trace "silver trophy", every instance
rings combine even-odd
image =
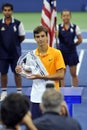
[[[32,75],[30,74],[34,74],[47,75],[48,74],[45,68],[42,63],[38,57],[38,55],[37,57],[34,53],[34,51],[28,51],[28,53],[21,56],[18,61],[17,64],[18,65],[22,67],[22,70],[20,74],[25,77]]]
[[[27,54],[28,53],[24,54],[23,55],[19,57],[17,64],[17,66],[21,66],[21,70],[22,69],[20,73],[21,76],[26,77],[31,75],[32,74],[32,70],[30,66],[26,64]]]

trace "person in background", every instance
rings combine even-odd
[[[21,127],[19,126],[24,125],[30,130],[37,130],[37,129],[34,125],[32,121],[30,111],[29,112],[30,107],[28,98],[24,95],[17,93],[12,93],[8,95],[7,96],[3,101],[1,104],[1,120],[3,127],[2,126],[1,130],[21,130]]]
[[[65,63],[66,67],[68,64],[70,72],[72,81],[72,86],[77,87],[78,85],[78,77],[76,73],[77,67],[77,65],[79,61],[77,52],[76,47],[82,42],[82,38],[80,29],[76,24],[72,24],[70,20],[71,20],[71,12],[68,10],[63,10],[61,13],[61,18],[63,22],[62,24],[59,24],[57,28],[58,32],[57,31],[59,41],[58,48],[59,49],[61,50]],[[61,80],[61,86],[64,87],[65,85],[64,80],[65,79]],[[76,37],[76,41],[75,39]]]
[[[34,119],[41,116],[42,115],[41,111],[39,107],[39,105],[41,102],[42,95],[45,90],[45,84],[47,80],[53,80],[55,84],[55,87],[58,91],[59,89],[59,80],[64,78],[65,65],[64,62],[62,55],[60,51],[61,50],[58,50],[49,46],[48,43],[48,29],[46,27],[42,26],[38,26],[33,30],[34,37],[37,43],[37,48],[34,50],[29,52],[26,56],[26,63],[24,67],[24,65],[18,66],[16,68],[16,72],[21,74],[23,69],[25,72],[31,70],[31,74],[30,74],[24,77],[26,77],[33,80],[33,82],[30,97],[31,104],[31,108],[32,118]]]
[[[17,92],[22,93],[21,82],[21,76],[15,72],[15,69],[17,61],[21,54],[21,43],[25,38],[25,34],[24,27],[21,21],[18,20],[13,18],[12,16],[13,10],[13,5],[9,3],[6,3],[2,5],[2,12],[4,16],[3,19],[0,19],[0,64],[1,80],[1,85],[2,89],[1,98],[1,102],[5,97],[6,95],[7,97],[7,87],[8,79],[7,75],[9,67],[10,66],[13,73],[14,73],[14,77],[17,89]]]
[[[65,102],[62,94],[54,88],[53,89],[51,84],[50,86],[49,84],[50,88],[48,87],[43,94],[42,99],[42,103],[40,105],[41,109],[43,113],[42,117],[40,117],[34,120],[34,123],[38,130],[81,130],[81,127],[79,123],[74,119],[70,117],[68,111],[67,106]]]

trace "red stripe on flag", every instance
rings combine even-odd
[[[49,18],[51,18],[51,14],[45,7],[45,5],[44,5],[42,10],[44,11],[45,15]]]
[[[43,13],[42,14],[41,20],[41,24],[46,27],[48,28],[49,38],[49,45],[52,46],[53,46],[54,39],[55,35],[54,30],[55,32],[55,24],[56,10],[56,0],[44,0],[43,2],[43,6],[42,10],[42,13],[43,11],[44,13],[44,14],[43,16]],[[47,19],[43,18],[46,17],[44,15],[45,15],[46,15]]]

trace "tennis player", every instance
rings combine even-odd
[[[41,116],[42,115],[41,111],[39,107],[39,105],[41,102],[42,97],[43,93],[45,90],[45,85],[47,80],[53,80],[55,84],[55,87],[58,91],[59,87],[59,80],[64,78],[65,65],[64,62],[62,55],[60,51],[54,48],[50,47],[49,46],[47,40],[48,42],[48,32],[47,28],[46,28],[42,26],[39,26],[35,28],[33,32],[34,33],[34,37],[37,43],[37,49],[34,50],[28,53],[27,56],[26,61],[26,65],[30,67],[32,74],[25,76],[28,78],[33,80],[32,88],[31,93],[31,99],[30,97],[31,102],[31,106],[32,118],[34,119]],[[16,72],[19,73],[22,71],[21,66],[17,66],[16,68]],[[24,69],[28,68],[29,67],[25,67]]]

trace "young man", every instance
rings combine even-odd
[[[0,20],[0,64],[1,80],[1,85],[2,89],[1,98],[1,102],[5,97],[6,95],[7,97],[7,90],[6,92],[7,86],[7,75],[9,67],[10,66],[12,71],[14,74],[15,81],[17,88],[17,92],[21,93],[22,92],[21,83],[21,79],[20,75],[18,75],[15,71],[15,67],[18,59],[21,54],[21,45],[20,47],[21,42],[25,39],[25,33],[23,25],[20,21],[15,19],[12,17],[13,9],[13,5],[12,5],[8,3],[7,3],[3,5],[2,6],[2,12],[4,16],[4,18]]]
[[[64,103],[64,100],[62,94],[58,91],[57,91],[53,88],[49,88],[51,89],[47,89],[43,94],[42,99],[42,103],[40,105],[43,113],[42,117],[39,118],[34,120],[34,123],[38,130],[81,130],[81,126],[80,125],[76,120],[72,118],[67,115],[66,106]]]
[[[56,88],[57,89],[59,89],[59,80],[64,78],[65,65],[64,62],[61,52],[59,50],[49,47],[48,42],[48,32],[47,28],[46,28],[42,26],[39,26],[35,28],[33,32],[34,33],[34,37],[37,43],[37,49],[28,53],[26,57],[26,65],[29,66],[27,70],[31,69],[32,74],[25,76],[28,78],[33,80],[33,83],[31,93],[31,107],[32,117],[33,119],[38,117],[41,116],[41,112],[39,108],[39,104],[41,103],[41,98],[43,93],[45,89],[45,86],[46,80],[54,80]],[[19,73],[23,72],[22,71],[21,66],[17,66],[16,68],[16,72]],[[23,69],[26,70],[26,68]]]
[[[29,106],[29,101],[26,97],[26,96],[23,95],[18,93],[12,93],[8,95],[3,101],[1,105],[1,111],[0,115],[1,113],[1,118],[2,124],[4,127],[4,128],[2,127],[3,130],[8,130],[8,129],[12,130],[16,129],[14,130],[21,130],[20,127],[21,123],[22,124],[28,127],[29,130],[37,130],[37,129],[34,125],[32,121],[30,111],[29,113],[30,104]]]
[[[79,61],[77,53],[76,46],[78,46],[82,41],[81,31],[80,30],[78,26],[74,24],[73,24],[70,22],[71,18],[71,12],[67,10],[65,10],[61,12],[61,18],[63,22],[63,23],[58,25],[58,31],[59,45],[58,49],[60,49],[63,55],[63,56],[65,63],[66,67],[68,65],[69,67],[72,80],[72,86],[77,87],[78,85],[78,78],[76,74],[77,66],[77,65]],[[61,80],[61,86],[65,87],[63,86],[65,86],[64,80]],[[75,38],[77,37],[77,39],[75,42]]]

